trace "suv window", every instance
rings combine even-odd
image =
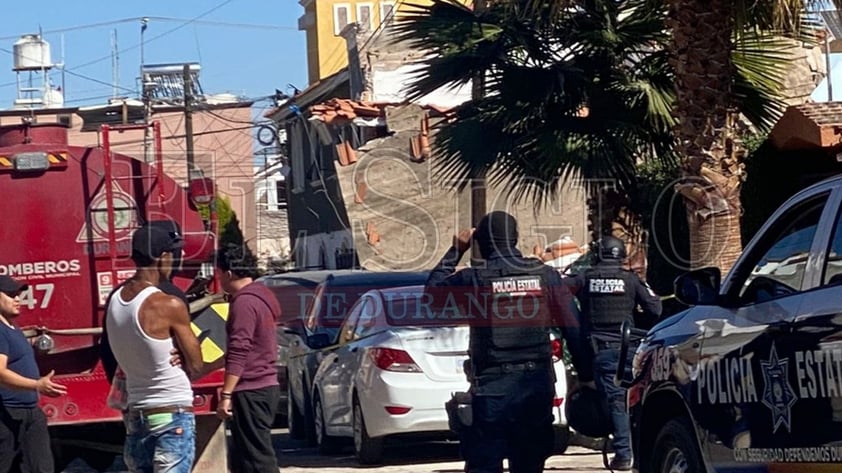
[[[842,283],[842,210],[837,216],[832,238],[828,249],[826,261],[823,270],[822,285],[837,285]]]
[[[754,258],[745,261],[740,269],[744,274],[738,274],[731,291],[739,291],[739,301],[743,304],[754,304],[801,291],[810,251],[820,218],[829,194],[822,194],[799,204],[789,209],[769,228],[768,235],[753,252]]]

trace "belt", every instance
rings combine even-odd
[[[503,374],[515,372],[530,371],[535,371],[539,369],[545,369],[548,367],[548,363],[544,361],[530,361],[522,363],[504,363],[500,365],[485,368],[478,371],[478,375],[484,375]]]
[[[142,417],[156,414],[177,413],[193,413],[195,409],[191,406],[160,406],[162,407],[142,408],[130,408],[126,411],[129,415],[140,416]]]

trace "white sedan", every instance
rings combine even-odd
[[[424,327],[389,325],[393,317],[411,317],[423,290],[422,286],[407,287],[368,291],[351,309],[341,329],[337,346],[324,357],[315,376],[312,396],[317,442],[322,453],[331,453],[337,449],[340,438],[353,438],[355,454],[362,465],[378,463],[382,460],[384,438],[388,436],[403,434],[422,434],[434,438],[452,438],[444,405],[454,392],[467,391],[469,386],[463,370],[463,363],[467,358],[469,326],[446,326]],[[556,453],[562,453],[567,445],[568,431],[563,412],[563,398],[557,398],[553,405],[556,422]],[[566,393],[566,374],[561,354],[563,345],[553,337],[554,358],[557,376],[556,393]]]

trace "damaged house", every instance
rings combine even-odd
[[[446,118],[448,110],[470,99],[470,85],[457,89],[442,90],[409,104],[401,92],[415,68],[411,64],[419,53],[391,41],[388,26],[370,34],[353,23],[343,30],[349,56],[349,67],[314,84],[268,115],[286,132],[290,170],[286,183],[290,245],[296,269],[331,269],[361,267],[373,270],[400,269],[427,269],[433,266],[451,244],[453,233],[470,226],[470,191],[453,192],[453,183],[442,182],[435,171],[435,124]],[[587,237],[587,212],[583,190],[572,187],[564,188],[556,206],[540,207],[529,201],[515,203],[497,188],[488,188],[488,209],[507,210],[520,221],[521,249],[526,254],[544,255],[550,243],[564,237],[583,244]]]

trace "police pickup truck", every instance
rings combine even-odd
[[[731,271],[721,281],[719,269],[700,269],[681,276],[675,282],[676,298],[694,307],[661,321],[646,334],[633,357],[631,379],[618,372],[617,382],[628,387],[628,402],[632,423],[635,468],[642,472],[787,472],[842,471],[842,214],[842,177],[834,177],[799,192],[776,211],[747,246]]]

